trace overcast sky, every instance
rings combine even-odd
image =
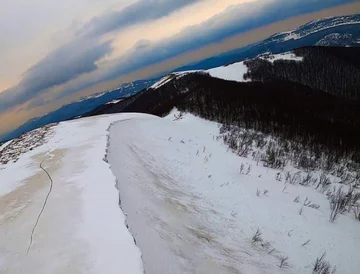
[[[146,68],[188,52],[196,51],[205,46],[216,43],[235,35],[295,16],[320,10],[355,1],[351,0],[197,0],[65,0],[59,1],[37,0],[28,1],[22,0],[0,0],[0,134],[35,116],[50,111],[84,91],[99,92],[102,83]]]

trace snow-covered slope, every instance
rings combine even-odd
[[[284,32],[276,34],[269,38],[267,42],[271,41],[272,42],[276,41],[279,42],[291,40],[297,40],[305,37],[314,33],[320,32],[320,31],[333,28],[340,26],[351,25],[355,25],[360,24],[360,15],[349,15],[347,16],[331,17],[327,18],[319,19],[308,23],[295,30]]]
[[[159,81],[153,84],[150,88],[151,88],[155,89],[160,87],[164,85],[170,81],[171,81],[173,76],[174,75],[171,74],[167,75],[159,80]]]
[[[108,104],[112,105],[110,104],[116,104],[122,101],[122,99],[116,99],[118,100],[113,100],[109,102],[105,103]]]
[[[339,273],[356,273],[358,269],[357,249],[360,243],[359,224],[350,213],[343,215],[334,223],[329,222],[330,209],[326,195],[313,188],[285,183],[284,177],[279,179],[279,174],[288,171],[295,173],[299,171],[289,166],[283,171],[267,168],[248,158],[242,158],[232,153],[219,139],[219,125],[187,114],[183,115],[173,111],[166,119],[156,118],[151,120],[125,121],[114,125],[110,131],[110,148],[109,161],[118,180],[122,206],[128,217],[128,224],[142,252],[146,273],[313,273],[314,262],[326,252],[326,260],[337,267]],[[260,234],[259,239],[253,240],[257,230]]]
[[[272,63],[279,60],[296,61],[301,62],[299,61],[303,61],[303,57],[298,56],[297,57],[295,53],[291,52],[284,52],[286,53],[276,54],[265,54],[258,57],[265,60],[266,60]]]
[[[227,80],[232,81],[244,82],[248,81],[244,79],[244,75],[245,75],[248,69],[244,62],[238,62],[240,63],[236,63],[226,66],[212,69],[205,71],[208,73],[213,77]]]
[[[137,114],[120,114],[118,115],[96,117],[60,123],[48,129],[44,138],[45,144],[35,144],[32,140],[38,135],[31,132],[24,136],[21,142],[14,141],[6,146],[0,153],[6,156],[7,164],[0,164],[0,273],[34,273],[38,274],[63,273],[143,273],[141,254],[125,224],[125,217],[119,207],[119,196],[115,186],[115,178],[111,172],[109,166],[104,160],[108,138],[107,130],[112,122],[134,118],[138,121],[151,118],[153,116]],[[52,185],[44,170],[40,169],[41,164],[51,177]],[[34,146],[32,150],[26,149],[30,145]],[[21,150],[20,154],[15,152]],[[16,148],[12,145],[16,143]]]
[[[230,81],[245,82],[250,81],[244,79],[244,75],[246,74],[248,69],[244,62],[238,62],[230,65],[218,67],[207,70],[197,70],[183,71],[172,73],[167,75],[162,78],[157,82],[150,87],[152,89],[158,89],[167,84],[173,80],[178,79],[186,75],[194,73],[203,73],[208,74],[213,77]]]
[[[287,172],[302,177],[302,172],[288,165],[282,170],[268,168],[249,158],[236,156],[221,140],[219,124],[201,119],[190,114],[180,114],[175,110],[165,118],[139,114],[121,114],[101,116],[65,122],[32,132],[9,144],[0,152],[7,163],[0,166],[0,273],[135,273],[175,273],[313,273],[314,262],[326,252],[326,260],[342,274],[358,273],[357,249],[360,243],[359,224],[351,212],[345,212],[333,223],[329,222],[330,209],[328,199],[324,192],[297,184],[287,183],[283,175]]]
[[[195,70],[178,72],[167,75],[150,87],[152,89],[157,89],[165,85],[175,79],[193,73],[203,73],[208,74],[213,77],[230,81],[243,82],[248,82],[252,80],[246,79],[244,77],[247,72],[248,72],[248,68],[244,61],[239,62],[225,66],[218,67],[207,70]],[[268,53],[260,55],[255,58],[260,58],[268,61],[272,63],[278,60],[298,61],[298,62],[303,60],[303,57],[296,56],[296,54],[292,52],[287,52],[279,54],[270,54]]]
[[[10,141],[3,143],[0,147],[0,153],[4,148],[5,150],[5,147],[9,145],[11,143],[11,139]]]
[[[353,40],[352,34],[344,33],[333,33],[326,36],[317,42],[316,45],[321,46],[336,46],[336,45],[340,46],[350,44]]]

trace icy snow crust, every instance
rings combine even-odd
[[[151,118],[151,115],[131,114],[115,114],[64,122],[52,128],[53,134],[48,136],[45,144],[21,155],[16,163],[11,162],[0,167],[0,273],[34,273],[38,274],[61,273],[143,273],[141,254],[125,224],[125,217],[119,206],[119,195],[115,185],[116,179],[104,159],[108,140],[108,129],[112,122],[134,118],[138,121]],[[33,235],[33,242],[27,255],[31,233],[50,187],[49,179],[39,167],[41,161],[53,180],[53,188]]]
[[[117,178],[123,210],[127,215],[128,224],[143,254],[143,260],[146,273],[249,273],[312,273],[313,265],[316,259],[326,252],[326,259],[337,266],[338,273],[357,273],[359,268],[358,249],[360,242],[359,223],[350,215],[343,215],[334,223],[329,223],[329,203],[326,196],[313,188],[296,185],[288,185],[284,191],[284,181],[280,182],[276,180],[276,174],[280,171],[259,166],[253,160],[239,157],[230,151],[216,138],[219,134],[218,124],[201,119],[189,114],[174,116],[172,112],[166,119],[156,118],[150,120],[126,121],[115,124],[110,130],[110,138],[109,161]],[[252,238],[258,228],[262,232],[262,244],[252,242]],[[303,205],[306,198],[319,205],[319,209],[310,208]],[[281,256],[288,257],[289,267],[279,268]],[[243,174],[238,174],[241,163],[245,166]],[[249,165],[251,165],[250,173],[245,175]],[[290,166],[286,170],[297,171]],[[293,202],[299,195],[299,203]],[[256,194],[259,189],[259,198]],[[303,212],[299,214],[301,207]]]
[[[337,273],[348,274],[357,273],[359,268],[358,249],[360,244],[359,223],[349,214],[341,215],[335,223],[329,223],[329,203],[325,195],[314,188],[288,184],[284,190],[284,183],[275,180],[278,170],[266,168],[249,159],[237,156],[216,138],[219,134],[219,125],[188,114],[181,116],[174,110],[166,119],[143,114],[119,114],[100,116],[64,122],[52,127],[51,134],[46,135],[44,144],[22,154],[17,160],[0,166],[0,273],[125,273],[171,273],[312,273],[313,262],[325,252],[327,260],[338,267]],[[51,184],[46,174],[39,168],[41,162],[53,179],[53,187],[44,210],[34,231],[32,244],[29,249],[30,236]],[[252,237],[258,229],[262,232],[262,243],[252,243]],[[319,205],[319,209],[302,206],[306,198]],[[288,267],[278,268],[281,256],[288,257]],[[242,163],[246,172],[238,174]],[[291,167],[286,167],[293,172],[298,171]],[[293,202],[299,195],[299,203]]]

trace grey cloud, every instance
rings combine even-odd
[[[36,92],[47,88],[61,84],[84,73],[97,69],[95,62],[108,53],[111,49],[109,41],[98,45],[96,41],[88,40],[86,41],[75,41],[65,46],[54,52],[26,72],[21,85],[25,86],[31,92],[37,93]]]
[[[141,0],[117,12],[109,12],[92,20],[83,27],[72,41],[51,53],[25,73],[20,83],[16,86],[0,93],[0,113],[18,104],[23,103],[36,96],[45,93],[50,89],[57,86],[65,84],[81,75],[97,70],[96,62],[107,54],[111,53],[111,40],[100,44],[99,40],[103,35],[112,31],[165,16],[178,9],[185,6],[202,0]],[[145,44],[137,44],[140,48],[147,44],[143,41]],[[36,104],[41,104],[41,100]]]
[[[108,80],[189,51],[200,48],[205,45],[218,42],[230,36],[297,15],[349,2],[355,2],[352,0],[312,0],[311,6],[307,1],[296,0],[292,1],[284,0],[264,0],[235,6],[199,25],[190,27],[178,34],[161,42],[153,44],[145,40],[140,40],[129,52],[119,59],[107,63],[98,70],[95,62],[111,51],[109,43],[98,44],[98,38],[104,34],[117,29],[164,16],[185,5],[194,3],[194,1],[176,0],[144,0],[129,6],[120,12],[111,12],[92,20],[79,31],[76,40],[51,54],[26,73],[22,82],[16,87],[7,92],[0,94],[0,111],[27,100],[32,97],[46,92],[52,87],[61,85],[55,98],[59,98],[90,86],[104,80]],[[45,102],[40,98],[35,104],[40,105]],[[90,75],[82,75],[89,71]]]
[[[130,51],[123,56],[116,60],[109,62],[99,70],[93,72],[90,77],[80,79],[76,79],[73,83],[62,86],[62,91],[57,94],[53,99],[57,99],[89,87],[101,81],[113,79],[117,77],[165,60],[181,54],[187,52],[198,49],[205,45],[218,42],[230,36],[262,26],[292,16],[319,8],[317,7],[310,7],[299,0],[294,0],[291,4],[286,0],[265,0],[260,2],[240,4],[229,8],[225,11],[213,17],[199,25],[188,27],[178,34],[157,43],[152,43],[146,40],[139,40]],[[325,2],[318,0],[314,1],[319,4]],[[339,2],[347,0],[345,0],[333,0]],[[285,14],[284,10],[291,10]]]
[[[146,43],[142,43],[142,47],[136,46],[125,55],[117,60],[113,64],[113,69],[107,76],[106,80],[110,79],[122,74],[126,74],[141,68],[193,50],[199,49],[205,45],[216,43],[231,36],[273,23],[285,19],[302,14],[330,7],[336,5],[344,4],[348,2],[355,2],[352,0],[334,0],[330,1],[320,0],[312,0],[312,5],[301,0],[295,0],[291,1],[285,0],[265,0],[256,2],[240,4],[230,7],[223,12],[198,25],[189,27],[178,34],[167,39],[154,44]]]
[[[167,16],[168,15],[176,10],[181,8],[187,5],[202,1],[204,0],[145,0],[143,1],[139,1],[117,12],[109,12],[103,16],[94,18],[79,31],[77,34],[89,37],[94,37],[108,33],[117,29],[144,22]]]
[[[62,47],[49,55],[26,72],[25,73],[20,83],[16,86],[0,93],[0,112],[8,109],[14,106],[14,105],[23,103],[37,95],[43,93],[48,89],[62,84],[84,73],[90,72],[97,69],[95,62],[111,51],[110,42],[100,43],[92,39],[80,41],[75,40],[69,44]]]
[[[106,64],[101,70],[96,71],[89,77],[87,77],[86,81],[77,79],[74,83],[64,85],[63,90],[56,95],[53,99],[57,99],[73,93],[79,90],[87,88],[98,82],[112,79],[124,74],[130,73],[136,70],[167,59],[188,51],[196,49],[210,43],[216,42],[224,38],[229,36],[235,25],[237,29],[249,27],[249,22],[251,18],[260,14],[265,9],[262,9],[264,2],[256,4],[243,4],[235,6],[212,18],[199,25],[189,27],[178,34],[157,43],[152,43],[147,40],[139,40],[130,51],[123,56]],[[268,4],[274,0],[266,0]]]

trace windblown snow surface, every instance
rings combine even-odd
[[[16,162],[11,161],[0,166],[0,273],[122,273],[126,274],[201,273],[312,273],[314,261],[326,251],[326,260],[337,266],[338,273],[359,273],[358,248],[360,243],[359,224],[351,215],[344,214],[334,223],[329,223],[329,203],[324,194],[310,187],[291,185],[284,188],[284,183],[274,179],[279,171],[259,166],[252,160],[235,155],[218,139],[219,125],[188,114],[181,116],[174,110],[167,118],[161,118],[140,114],[119,114],[94,117],[64,122],[53,126],[45,138],[45,143],[31,150],[25,149]],[[41,162],[53,179],[53,186],[46,204],[44,202],[50,188],[50,181],[40,166]],[[306,198],[319,205],[319,209],[302,206]],[[255,243],[251,239],[259,228],[263,241]],[[288,266],[279,267],[281,257],[287,258]],[[249,172],[238,173],[242,163]],[[43,206],[43,211],[36,226],[35,224]],[[299,196],[299,204],[293,201]],[[12,142],[5,149],[11,149]]]
[[[181,118],[173,112],[165,119],[129,120],[116,123],[110,130],[110,138],[109,161],[116,176],[120,193],[122,208],[127,215],[127,221],[141,251],[146,273],[312,273],[315,260],[325,252],[327,260],[337,267],[339,273],[357,273],[360,266],[357,253],[360,242],[359,223],[352,216],[343,215],[334,223],[329,223],[329,203],[325,195],[312,188],[293,185],[289,185],[284,190],[284,183],[276,180],[276,174],[280,171],[259,166],[252,160],[234,155],[218,138],[220,125],[186,114]],[[263,242],[254,244],[251,239],[258,229],[262,232]],[[321,207],[318,209],[302,206],[306,198]],[[245,171],[251,165],[250,173],[239,174],[240,164],[245,164]],[[288,257],[288,266],[280,268],[280,259]],[[299,195],[300,203],[293,202]],[[291,166],[286,169],[297,172]],[[303,212],[299,214],[301,207]]]
[[[63,273],[143,273],[141,254],[125,224],[125,217],[119,207],[119,195],[115,185],[116,180],[104,158],[106,154],[109,127],[112,122],[136,117],[137,121],[150,118],[152,116],[137,114],[116,115],[96,117],[64,122],[52,127],[51,133],[47,135],[45,144],[22,154],[16,163],[12,162],[0,166],[0,273],[19,274],[27,273],[36,274]],[[52,178],[53,184],[48,200],[44,207],[44,202],[50,188],[50,180],[40,168],[41,161]],[[43,206],[43,211],[36,226],[36,221]],[[29,241],[34,228],[32,245]],[[4,149],[11,149],[11,143]],[[29,140],[32,132],[27,134]]]

